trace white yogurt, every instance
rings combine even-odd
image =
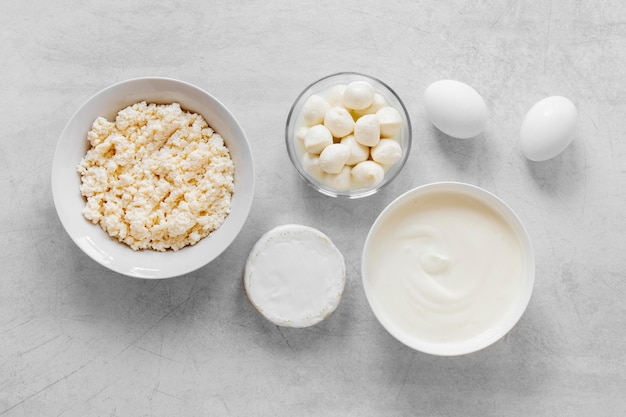
[[[529,299],[532,279],[529,286],[529,261],[527,253],[529,248],[506,218],[484,201],[470,194],[441,188],[430,192],[407,194],[390,205],[372,227],[364,250],[362,267],[366,292],[373,309],[383,325],[402,341],[410,345],[414,341],[431,346],[429,353],[435,353],[433,346],[462,344],[477,338],[487,338],[492,342],[501,336],[494,334],[502,330],[505,334],[520,317]]]

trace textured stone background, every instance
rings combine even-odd
[[[626,414],[626,253],[626,4],[620,0],[594,1],[300,1],[247,2],[239,1],[26,1],[0,3],[0,98],[2,102],[0,146],[0,416],[197,416],[202,415],[273,416],[393,416],[416,415],[439,416],[622,416]],[[216,261],[197,271],[171,280],[153,281],[128,278],[108,271],[83,254],[66,234],[57,217],[51,196],[50,173],[55,144],[66,122],[88,97],[112,83],[139,76],[168,76],[195,84],[214,94],[235,113],[252,143],[258,179],[253,209],[243,233]],[[360,254],[366,233],[378,213],[395,197],[414,186],[440,180],[464,181],[484,187],[507,201],[524,221],[533,239],[537,261],[536,287],[526,314],[506,337],[484,351],[463,357],[439,358],[409,350],[386,333],[369,310],[360,282]],[[407,104],[413,122],[414,146],[407,165],[395,182],[376,196],[354,202],[323,197],[303,184],[288,160],[282,135],[288,111],[299,91],[318,77],[344,70],[364,71],[389,83]],[[304,330],[280,329],[265,322],[249,304],[240,285],[244,261],[254,242],[268,229],[287,222],[305,223],[325,231],[343,252],[348,266],[347,289],[337,312],[320,325]],[[473,140],[457,141],[437,133],[425,120],[421,98],[426,85],[441,78],[461,79],[482,93],[492,112],[486,132]],[[578,106],[580,117],[575,143],[560,156],[545,163],[529,163],[521,156],[517,142],[520,123],[529,107],[544,96],[567,95]]]

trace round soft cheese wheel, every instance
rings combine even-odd
[[[264,234],[253,247],[246,262],[244,274],[244,286],[248,297],[257,310],[267,319],[276,325],[290,327],[307,327],[317,324],[328,316],[337,308],[344,290],[346,275],[345,261],[341,253],[327,236],[318,230],[307,226],[291,224],[277,227]]]

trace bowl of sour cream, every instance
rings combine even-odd
[[[534,284],[535,266],[534,254],[529,234],[520,219],[506,203],[493,194],[477,186],[455,182],[437,182],[415,188],[398,197],[383,210],[370,229],[364,245],[362,260],[362,279],[367,299],[377,319],[390,334],[406,345],[421,352],[443,356],[463,355],[480,350],[496,342],[512,329],[521,317],[529,302]]]

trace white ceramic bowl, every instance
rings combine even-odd
[[[381,80],[367,75],[354,72],[342,72],[326,76],[316,81],[305,88],[296,99],[288,115],[285,134],[286,146],[291,161],[302,179],[309,185],[321,193],[332,197],[357,198],[369,196],[374,194],[394,179],[402,169],[410,153],[412,141],[412,130],[409,115],[402,101],[395,91]],[[348,84],[353,81],[365,81],[371,84],[376,92],[384,97],[388,105],[395,108],[400,114],[403,122],[402,127],[396,137],[402,148],[402,154],[401,159],[386,170],[383,181],[373,187],[344,190],[339,190],[320,180],[305,170],[301,161],[305,151],[303,146],[297,139],[297,130],[304,125],[302,111],[304,104],[311,95],[318,94],[336,86]]]
[[[254,194],[255,182],[252,155],[245,133],[235,118],[222,103],[210,94],[195,86],[181,81],[165,78],[138,78],[121,82],[104,89],[86,101],[68,122],[58,141],[53,160],[51,181],[54,201],[59,218],[70,237],[92,259],[112,270],[125,275],[142,278],[168,278],[191,272],[211,262],[229,246],[240,232],[249,214]],[[109,236],[100,227],[85,219],[81,212],[85,205],[85,201],[80,192],[80,177],[76,169],[89,147],[86,136],[94,120],[100,115],[112,121],[119,110],[143,100],[156,103],[166,103],[179,102],[182,108],[202,115],[213,129],[223,137],[235,166],[234,191],[231,203],[231,212],[220,227],[195,245],[186,247],[178,251],[159,252],[150,250],[134,251],[128,246]]]
[[[398,197],[383,210],[372,226],[366,239],[362,257],[362,279],[366,296],[375,316],[389,333],[404,344],[416,350],[434,355],[449,356],[466,354],[480,350],[496,342],[514,327],[524,312],[529,302],[534,284],[535,264],[533,250],[527,230],[512,209],[495,195],[477,186],[453,182],[440,182],[417,187]],[[389,257],[400,252],[390,248],[389,239],[407,254],[388,262]],[[451,207],[455,212],[442,220],[441,214]],[[450,264],[428,263],[433,259],[438,262],[442,259]],[[424,258],[434,253],[442,258]],[[479,258],[484,259],[480,265],[472,261]],[[467,236],[460,232],[472,230]],[[501,256],[510,253],[511,257]]]

